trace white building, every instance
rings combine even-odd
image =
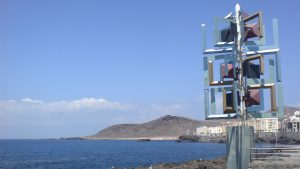
[[[279,127],[279,123],[278,118],[255,118],[257,119],[253,119],[254,123],[254,131],[257,132],[278,132]]]
[[[295,111],[293,116],[289,117],[289,121],[287,123],[287,130],[291,132],[300,132],[300,111]]]
[[[205,126],[200,127],[196,128],[196,135],[207,135],[208,133],[208,128]]]
[[[218,135],[223,133],[222,127],[221,126],[209,127],[204,126],[196,128],[196,135]]]
[[[221,126],[217,126],[215,127],[209,127],[209,134],[218,134],[216,135],[221,134],[222,134],[223,130],[222,132],[222,127]]]
[[[256,119],[247,120],[246,123],[247,126],[253,126],[254,128],[254,132],[278,132],[279,127],[279,123],[278,118],[254,118]],[[226,127],[231,126],[238,126],[242,125],[241,121],[232,121],[230,122],[229,122],[222,124],[223,128],[224,135],[226,132]]]

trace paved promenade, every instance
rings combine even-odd
[[[286,145],[279,148],[275,148],[275,152],[269,153],[269,156],[255,159],[250,165],[249,169],[300,169],[300,145],[296,145],[286,146]]]

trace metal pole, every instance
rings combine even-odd
[[[246,88],[244,77],[243,79],[243,61],[244,61],[242,53],[242,45],[244,40],[243,33],[244,26],[242,15],[242,11],[238,3],[235,7],[236,22],[237,32],[235,40],[236,48],[236,53],[238,72],[237,70],[238,82],[238,86],[237,86],[240,92],[240,108],[239,106],[240,115],[242,119],[242,126],[245,126],[246,114],[245,99],[244,101]]]

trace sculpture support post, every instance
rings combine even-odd
[[[253,131],[254,133],[253,127],[245,126],[246,117],[245,96],[246,87],[247,87],[246,81],[243,76],[243,65],[244,61],[242,47],[244,40],[244,22],[242,18],[242,11],[238,3],[235,7],[235,11],[236,15],[235,16],[237,32],[235,38],[235,43],[236,47],[233,52],[235,55],[237,60],[237,64],[238,72],[237,70],[238,89],[240,93],[240,105],[239,109],[240,117],[242,120],[242,126],[227,127],[227,169],[248,169],[251,157],[251,149],[253,146]]]
[[[251,148],[253,147],[254,143],[253,127],[251,126],[234,126],[232,127],[227,127],[227,143],[226,147],[227,151],[227,169],[248,169],[251,159]]]
[[[245,95],[245,86],[246,88],[245,82],[243,76],[243,63],[244,59],[243,58],[242,45],[244,41],[244,29],[243,31],[244,26],[242,16],[242,11],[238,3],[235,7],[236,19],[235,17],[236,21],[237,33],[235,38],[235,42],[236,46],[234,53],[235,53],[237,59],[238,75],[238,88],[240,92],[240,107],[239,109],[240,115],[242,119],[242,123],[243,127],[245,125],[246,115],[246,110],[244,97]]]

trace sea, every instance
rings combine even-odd
[[[149,166],[161,163],[179,163],[191,160],[208,159],[214,159],[225,155],[226,151],[226,144],[210,143],[193,143],[170,141],[151,141],[147,142],[131,141],[91,140],[24,140],[10,140],[0,140],[0,168],[7,169],[70,169],[95,169],[128,168],[135,168],[145,166]]]

